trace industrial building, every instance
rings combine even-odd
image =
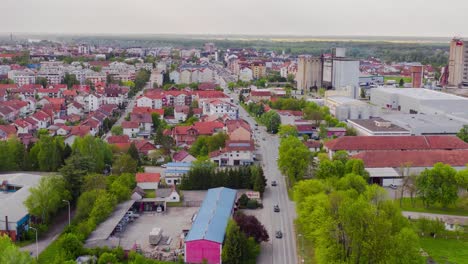
[[[4,174],[0,175],[0,234],[7,234],[13,241],[21,239],[23,233],[28,230],[30,217],[29,213],[24,203],[30,194],[29,189],[38,185],[41,178],[39,175],[20,173],[13,174]]]
[[[222,263],[221,253],[228,222],[234,210],[235,201],[237,194],[237,190],[221,187],[217,188],[209,189],[188,234],[185,239],[185,259],[185,263],[202,263],[217,264]]]
[[[323,60],[323,76],[322,78],[323,86],[329,88],[338,88],[346,86],[359,87],[360,65],[360,61],[354,59],[346,58],[346,49],[342,48],[335,48],[331,57],[325,58]]]
[[[466,109],[468,109],[468,99],[454,95],[436,91],[426,89],[412,88],[396,88],[380,87],[371,90],[371,104],[388,109],[397,110],[403,113],[415,114],[438,115],[446,114],[464,119],[465,117]]]
[[[309,55],[302,55],[298,57],[298,68],[296,76],[297,88],[300,91],[309,91],[309,89],[313,87],[318,88],[322,87],[322,61],[320,57],[313,57]]]
[[[465,41],[460,38],[453,38],[450,44],[450,48],[448,68],[448,85],[456,87],[468,87],[468,41]]]
[[[348,126],[353,127],[356,131],[358,136],[410,136],[411,132],[404,128],[394,124],[387,120],[377,117],[378,118],[364,119],[352,119],[347,120]]]
[[[437,115],[415,114],[385,114],[381,116],[382,118],[389,121],[393,124],[409,131],[411,135],[455,135],[459,132],[463,125],[468,123],[462,122],[449,117],[446,115]]]
[[[331,114],[341,121],[344,121],[348,119],[368,119],[371,117],[379,116],[379,110],[373,106],[368,104],[365,102],[348,97],[342,96],[328,96],[325,100],[325,104],[329,109]]]

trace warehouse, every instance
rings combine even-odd
[[[21,239],[23,232],[27,231],[29,222],[30,216],[24,202],[28,197],[30,193],[29,189],[38,185],[41,178],[41,176],[37,175],[21,173],[17,173],[13,174],[6,174],[0,175],[0,234],[7,234],[13,241]]]
[[[228,222],[233,212],[237,191],[229,188],[220,187],[220,188],[209,189],[195,219],[195,220],[185,240],[185,263],[202,263],[217,264],[221,263],[221,257],[222,247]]]
[[[370,105],[365,102],[348,97],[342,96],[328,96],[325,101],[325,105],[329,108],[331,114],[341,121],[344,121],[348,119],[368,119],[371,117],[379,116],[379,111],[374,107]]]

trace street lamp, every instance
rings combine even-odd
[[[35,240],[36,246],[36,261],[38,258],[39,253],[38,248],[38,231],[37,229],[33,227],[28,227],[34,230],[35,232],[35,236],[36,242]]]
[[[302,234],[298,234],[298,237],[301,237],[301,254],[302,258],[301,262],[303,263],[305,262],[304,255],[304,238]]]
[[[67,203],[68,205],[68,225],[72,224],[71,223],[70,210],[70,202],[67,200],[62,200],[62,201]]]

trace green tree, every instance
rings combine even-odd
[[[106,167],[106,165],[112,164],[112,160],[113,156],[112,151],[109,145],[100,138],[96,138],[90,135],[84,137],[76,138],[72,146],[73,154],[71,155],[78,155],[86,157],[90,157],[93,162],[93,169],[95,170],[89,172],[102,173]]]
[[[262,122],[266,127],[269,133],[277,134],[279,127],[281,124],[281,119],[279,115],[276,111],[271,110],[261,116],[261,120]]]
[[[46,88],[48,84],[48,80],[46,78],[42,77],[37,77],[35,82],[36,84],[40,84],[41,86],[45,88],[45,86]]]
[[[58,210],[66,205],[63,201],[64,199],[67,200],[71,198],[70,193],[66,188],[64,180],[62,176],[45,176],[40,179],[39,184],[35,187],[30,188],[30,194],[24,203],[28,209],[30,214],[42,219],[46,223],[50,220],[50,216],[56,213]]]
[[[89,215],[89,218],[93,220],[95,223],[99,223],[106,219],[113,211],[117,203],[117,200],[115,196],[109,193],[105,192],[106,193],[101,193],[97,198],[91,211]]]
[[[35,143],[30,152],[30,156],[31,166],[36,169],[43,171],[57,171],[59,167],[63,164],[63,155],[64,147],[63,138],[59,137],[51,137],[47,135],[41,135],[39,141]]]
[[[95,189],[93,190],[89,190],[82,193],[78,199],[75,219],[79,221],[84,220],[88,218],[91,212],[98,197],[105,194],[106,193],[105,189]]]
[[[71,194],[74,199],[78,198],[81,192],[85,175],[89,172],[95,171],[95,164],[93,159],[89,156],[82,156],[76,153],[66,160],[65,165],[59,170],[64,179],[66,183],[66,188]]]
[[[137,148],[136,147],[135,143],[133,142],[132,142],[127,152],[127,153],[131,158],[135,160],[139,163],[140,161],[140,156]]]
[[[229,264],[243,264],[246,256],[247,250],[246,246],[247,240],[245,236],[240,230],[239,226],[232,220],[229,220],[226,230],[226,236],[224,241],[224,245],[222,251],[222,262]]]
[[[105,252],[99,257],[98,264],[115,264],[119,263],[117,258],[113,253]]]
[[[278,167],[282,173],[288,176],[289,182],[292,185],[297,181],[302,179],[306,173],[306,171],[309,166],[311,153],[307,147],[298,138],[293,136],[288,136],[290,137],[283,138],[280,143],[279,152]]]
[[[83,244],[78,236],[72,233],[67,233],[63,235],[60,238],[58,242],[60,249],[61,253],[65,254],[65,259],[76,259],[83,251]]]
[[[468,143],[468,125],[464,125],[457,134],[457,137],[464,141]]]
[[[251,174],[253,185],[253,189],[254,191],[258,191],[262,196],[264,194],[265,188],[267,184],[267,181],[264,174],[263,170],[261,166],[251,166],[250,171],[251,169]]]
[[[279,128],[278,135],[282,138],[290,136],[293,136],[297,137],[298,136],[298,132],[296,127],[292,125],[281,125]]]
[[[128,154],[123,154],[119,156],[118,156],[115,161],[112,167],[113,174],[118,175],[122,174],[123,173],[136,173],[138,166],[138,161],[136,160]]]
[[[111,130],[112,135],[118,136],[123,135],[123,130],[122,126],[113,126]]]
[[[79,85],[80,83],[77,79],[75,74],[73,74],[65,73],[64,77],[64,81],[62,82],[67,85],[68,89],[72,88],[73,85]]]
[[[152,113],[151,115],[153,126],[153,131],[159,131],[157,130],[161,128],[161,126],[162,122],[159,114],[157,113]]]
[[[439,202],[444,208],[453,203],[458,199],[458,184],[456,175],[457,171],[450,166],[442,163],[436,163],[432,169],[425,169],[416,180],[417,194],[422,200],[426,207]]]
[[[15,245],[8,236],[4,235],[0,235],[0,263],[9,264],[29,264],[34,263],[34,262],[30,255],[26,252],[20,251],[21,250],[17,247]]]
[[[399,87],[403,87],[405,83],[403,79],[401,78],[399,81]]]

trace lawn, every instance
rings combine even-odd
[[[384,76],[384,82],[386,82],[388,80],[394,80],[399,84],[400,79],[403,79],[405,83],[410,83],[412,82],[412,78],[411,77],[401,76]]]
[[[156,194],[155,190],[144,190],[145,192],[145,198],[156,198]]]
[[[444,209],[441,205],[437,204],[431,207],[427,208],[424,207],[422,202],[419,198],[415,198],[415,206],[413,207],[411,203],[411,199],[409,198],[403,198],[403,201],[401,209],[404,211],[420,212],[427,213],[444,214],[453,215],[468,216],[468,210],[454,206],[449,206],[448,208]],[[400,200],[396,198],[395,203],[399,206],[400,204]]]
[[[421,247],[438,263],[458,263],[456,264],[468,263],[468,242],[454,239],[437,239],[426,237],[422,237],[424,238],[420,238]]]
[[[302,252],[304,252],[304,262],[302,263],[308,264],[312,264],[316,263],[315,259],[313,243],[309,240],[302,237],[296,236],[296,238],[297,252],[298,256],[302,256]],[[296,220],[294,223],[296,231],[296,234],[301,234],[302,232],[300,224],[298,224]]]
[[[39,254],[38,263],[45,263],[43,264],[49,263],[53,263],[56,257],[57,256],[61,253],[58,251],[62,249],[61,248],[58,241],[60,237],[60,236],[54,241],[46,248]]]

